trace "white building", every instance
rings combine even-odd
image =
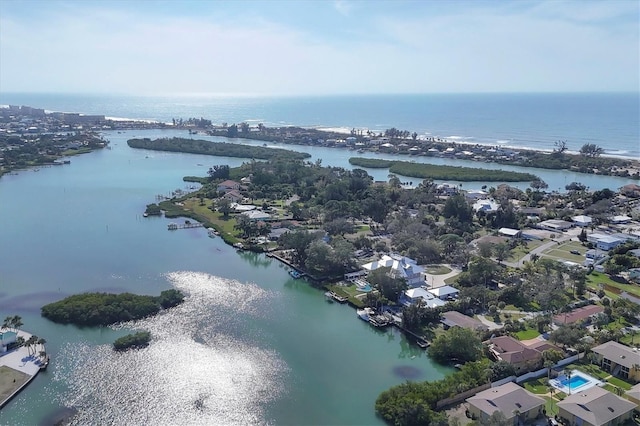
[[[396,254],[392,254],[390,255],[383,255],[380,260],[365,264],[362,267],[365,271],[370,272],[382,267],[386,267],[390,268],[390,274],[396,278],[404,278],[408,286],[411,288],[419,287],[425,284],[423,276],[424,270],[422,267],[418,266],[415,260]]]
[[[590,226],[592,222],[592,218],[590,216],[580,215],[572,217],[572,221],[576,224],[576,226],[582,227],[586,227]]]
[[[448,285],[443,286],[429,289],[428,291],[436,297],[442,300],[447,300],[448,298],[457,297],[459,290],[455,288]]]
[[[428,308],[434,308],[439,306],[443,306],[447,303],[436,297],[428,291],[423,288],[413,288],[405,291],[405,295],[407,299],[404,305],[409,305],[417,303],[422,301],[424,305]]]

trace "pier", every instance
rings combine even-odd
[[[168,230],[172,231],[173,230],[183,229],[198,228],[203,227],[204,225],[200,223],[196,223],[186,222],[183,224],[172,223],[168,224]]]

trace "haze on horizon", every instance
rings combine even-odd
[[[519,92],[639,92],[640,85],[640,3],[634,0],[587,1],[345,1],[140,1],[72,1],[0,0],[0,92],[102,93],[158,95],[179,94],[325,95],[338,94]]]

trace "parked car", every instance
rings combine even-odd
[[[576,255],[581,255],[580,251],[576,250],[571,250],[570,253]]]

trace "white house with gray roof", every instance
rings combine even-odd
[[[527,422],[542,416],[545,403],[544,399],[530,392],[513,382],[509,382],[505,384],[485,390],[466,400],[469,405],[469,410],[472,416],[477,419],[488,419],[494,412],[499,411],[503,413],[507,420],[512,420],[514,425],[520,422]]]

